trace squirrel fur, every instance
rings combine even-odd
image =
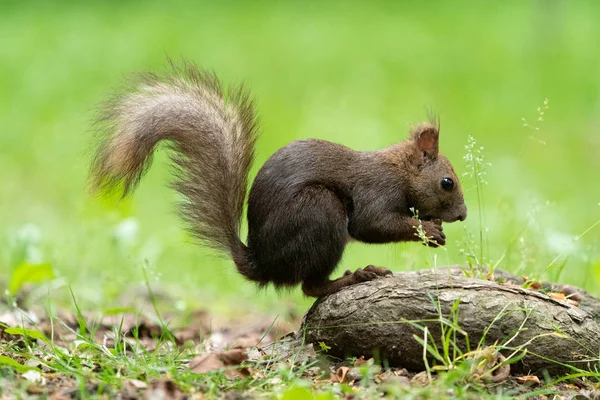
[[[416,229],[420,224],[433,247],[446,244],[441,222],[463,221],[467,214],[459,181],[449,160],[438,152],[439,124],[429,122],[415,126],[408,139],[380,151],[360,152],[335,143],[313,139],[294,141],[273,154],[260,169],[252,185],[248,198],[248,230],[247,245],[241,241],[240,227],[257,137],[257,120],[253,102],[247,90],[242,86],[225,90],[215,74],[188,64],[176,66],[165,76],[150,74],[139,75],[133,86],[105,103],[99,121],[102,127],[100,138],[90,169],[91,184],[98,191],[120,190],[124,196],[131,193],[151,164],[153,153],[158,143],[167,142],[170,157],[176,168],[172,187],[184,197],[179,211],[190,232],[204,244],[230,255],[241,275],[261,285],[272,283],[278,287],[301,285],[305,295],[317,297],[332,293],[346,286],[390,274],[390,270],[371,266],[344,274],[341,278],[330,280],[330,276],[341,259],[346,244],[352,239],[368,243],[421,241]],[[418,220],[412,215],[418,211]]]

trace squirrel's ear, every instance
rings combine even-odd
[[[437,159],[439,146],[439,131],[438,127],[430,123],[423,123],[412,129],[411,138],[417,150],[423,153],[426,159],[433,160]]]

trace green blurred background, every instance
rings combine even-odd
[[[50,263],[60,279],[43,289],[52,299],[69,300],[67,282],[85,308],[116,307],[120,295],[143,282],[142,265],[147,264],[151,283],[167,289],[181,307],[208,307],[229,312],[267,311],[283,312],[293,304],[302,310],[310,304],[297,289],[277,295],[273,289],[258,291],[235,273],[232,263],[197,247],[182,229],[171,208],[176,195],[164,187],[168,177],[165,155],[160,155],[133,198],[120,203],[89,196],[85,184],[94,109],[128,73],[165,69],[166,57],[186,59],[217,71],[225,82],[247,82],[255,95],[262,123],[257,160],[253,173],[272,153],[292,140],[311,137],[332,140],[362,150],[379,149],[405,138],[410,125],[426,118],[429,107],[441,114],[441,149],[453,162],[458,173],[468,172],[463,158],[468,135],[475,137],[489,166],[482,206],[488,238],[484,253],[491,262],[504,258],[499,266],[523,274],[577,284],[600,295],[600,226],[578,240],[572,240],[600,219],[600,133],[600,3],[592,1],[416,2],[279,2],[113,1],[97,2],[4,2],[0,6],[0,218],[1,224],[0,277],[7,278],[19,260],[19,243],[28,242],[26,260]],[[431,250],[414,243],[374,246],[352,243],[337,273],[374,263],[399,271],[467,261],[460,252],[470,231],[478,245],[478,203],[473,180],[463,179],[470,214],[468,221],[445,226],[449,240],[446,250]],[[549,106],[541,122],[536,111],[547,97]],[[564,269],[547,267],[555,260],[567,260]],[[523,118],[538,130],[523,126]]]

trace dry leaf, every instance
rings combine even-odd
[[[552,299],[564,302],[570,305],[577,307],[579,304],[577,301],[567,297],[564,292],[553,292],[548,294]]]
[[[52,400],[72,400],[72,397],[66,395],[62,393],[57,393],[49,396],[49,399]]]
[[[315,383],[333,383],[337,382],[337,379],[333,373],[330,373],[330,377],[328,378],[320,379],[322,378],[316,378],[312,381]]]
[[[231,349],[233,350],[226,351],[219,353],[220,357],[227,366],[234,365],[238,365],[247,360],[248,358],[247,354],[244,350],[240,349]]]
[[[397,377],[404,376],[408,376],[408,371],[406,368],[403,368],[399,369],[394,369],[393,372]]]
[[[192,372],[200,374],[204,373],[211,372],[218,370],[224,367],[225,365],[222,360],[220,360],[216,353],[209,353],[207,354],[203,354],[194,358],[190,362],[189,367]]]
[[[145,391],[144,395],[144,399],[149,400],[183,400],[185,397],[181,390],[173,381],[169,380],[157,380],[152,382],[150,387]]]
[[[360,356],[360,358],[359,358],[355,361],[353,365],[354,367],[358,367],[365,364],[366,363],[366,359],[365,361],[364,356]]]
[[[576,301],[569,298],[568,298],[565,300],[567,304],[577,307],[579,306],[579,303]]]
[[[411,380],[411,384],[415,384],[419,386],[423,387],[430,383],[429,378],[429,377],[426,371],[424,371],[417,373]]]
[[[372,358],[370,358],[367,360],[364,359],[364,356],[362,356],[354,362],[354,367],[359,367],[363,365],[368,364],[372,365],[374,363],[374,359]]]
[[[390,378],[397,378],[393,373],[393,372],[389,370],[384,372],[377,374],[373,377],[374,381],[378,384],[384,383],[390,380]]]
[[[137,389],[146,389],[148,385],[144,382],[136,379],[131,379],[126,382],[134,388]]]
[[[517,383],[522,384],[532,384],[538,385],[540,384],[540,380],[537,376],[531,375],[527,376],[523,376],[517,377],[515,379]]]
[[[506,381],[510,375],[510,364],[503,364],[495,369],[491,374],[484,374],[483,379],[488,382],[498,383]]]
[[[552,299],[561,301],[565,301],[566,297],[564,293],[563,293],[552,292],[548,294]]]
[[[337,369],[335,376],[337,380],[337,382],[344,383],[345,380],[349,370],[351,369],[345,366],[342,366]]]
[[[562,382],[561,381],[561,386],[570,390],[577,391],[579,391],[581,388],[576,385],[568,383]]]
[[[481,368],[480,374],[483,380],[489,382],[498,383],[507,380],[510,375],[511,367],[510,369],[510,364],[502,364],[506,359],[501,353],[492,351],[495,349],[488,347],[483,350],[484,354],[488,350],[492,358],[487,361],[486,365]]]
[[[245,351],[241,349],[234,349],[218,353],[209,353],[198,356],[191,360],[189,366],[192,372],[199,374],[217,371],[225,367],[234,366],[238,366],[244,361],[248,359],[248,357]],[[235,378],[236,375],[244,377],[249,376],[249,370],[245,367],[240,369],[222,371],[226,376],[231,379]]]

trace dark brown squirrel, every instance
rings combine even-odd
[[[124,196],[131,193],[150,165],[156,145],[162,141],[168,142],[170,158],[175,165],[173,188],[184,198],[179,210],[191,233],[203,243],[230,255],[242,276],[261,285],[272,283],[277,287],[289,287],[301,284],[304,295],[318,297],[335,292],[346,286],[391,274],[386,268],[369,266],[352,272],[348,271],[339,279],[329,279],[342,256],[346,244],[353,239],[368,243],[380,243],[421,240],[416,229],[421,223],[432,247],[446,244],[441,222],[463,221],[467,214],[459,181],[448,159],[438,152],[439,123],[424,123],[416,126],[408,139],[379,151],[359,152],[335,143],[313,139],[294,141],[273,154],[260,169],[250,190],[247,213],[248,223],[247,246],[240,239],[240,226],[257,136],[257,120],[252,99],[242,85],[225,91],[214,73],[202,70],[190,64],[172,67],[172,71],[164,76],[149,74],[140,75],[131,90],[122,92],[104,105],[99,121],[102,127],[99,144],[90,168],[91,186],[100,191],[120,190]]]

